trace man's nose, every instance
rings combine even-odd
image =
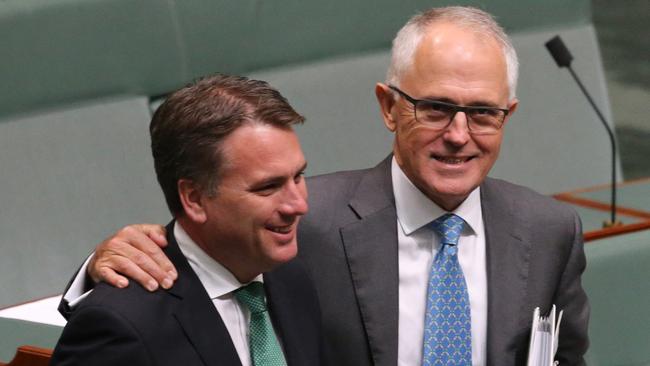
[[[304,181],[298,182],[300,183],[291,182],[286,189],[284,200],[281,206],[280,211],[283,215],[300,216],[306,214],[308,210],[307,193]]]
[[[454,145],[458,146],[462,146],[466,144],[471,137],[469,133],[469,121],[466,113],[462,111],[457,111],[453,117],[451,123],[447,127],[445,131],[443,136],[446,141]]]

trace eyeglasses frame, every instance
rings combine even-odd
[[[468,123],[468,129],[471,134],[487,135],[496,134],[503,126],[506,118],[510,112],[510,110],[501,108],[484,106],[462,106],[450,103],[435,100],[421,99],[417,99],[412,97],[393,85],[388,85],[389,88],[397,93],[413,105],[413,111],[417,122],[417,104],[423,102],[432,104],[436,104],[450,108],[453,112],[448,122],[445,126],[440,128],[440,130],[447,129],[459,111],[465,113]],[[504,113],[503,117],[496,131],[492,132],[480,132],[472,131],[472,123],[470,123],[472,120],[469,116],[468,112],[476,109],[498,110]]]

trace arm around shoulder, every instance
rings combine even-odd
[[[168,245],[165,237],[166,229],[159,225],[140,224],[125,227],[98,245],[94,253],[90,256],[76,273],[68,284],[59,307],[59,311],[66,319],[70,317],[74,310],[74,303],[81,299],[100,281],[106,282],[113,286],[121,288],[128,286],[129,281],[127,277],[135,280],[150,291],[155,291],[159,285],[166,289],[170,288],[177,277],[177,273],[173,265],[160,248]]]

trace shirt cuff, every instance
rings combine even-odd
[[[87,274],[88,265],[94,254],[93,252],[86,260],[77,273],[73,281],[67,291],[63,296],[63,299],[67,302],[69,307],[73,308],[81,301],[91,293],[95,285]]]

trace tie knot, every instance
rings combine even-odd
[[[265,294],[264,288],[262,283],[255,281],[245,286],[241,287],[234,292],[235,296],[240,303],[247,307],[252,314],[260,313],[266,311]]]
[[[454,214],[448,213],[441,216],[432,222],[431,225],[433,229],[438,235],[443,245],[451,245],[455,246],[457,244],[465,222],[462,218]]]

